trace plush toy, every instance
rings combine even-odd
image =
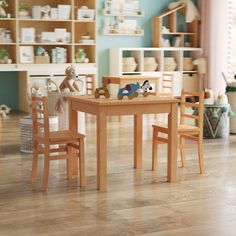
[[[0,116],[4,118],[10,113],[11,109],[12,108],[10,108],[6,105],[4,104],[0,106]]]
[[[76,82],[76,76],[77,78],[76,74],[75,69],[73,66],[68,66],[70,67],[67,67],[65,72],[66,76],[65,78],[60,85],[59,88],[61,92],[79,92],[79,88],[76,83],[75,80]]]
[[[7,16],[7,14],[4,8],[8,7],[8,4],[6,0],[0,0],[0,18],[6,18]]]

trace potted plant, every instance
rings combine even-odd
[[[9,53],[7,49],[5,48],[1,48],[0,51],[0,63],[3,64],[8,63],[9,57]]]
[[[29,4],[28,3],[20,2],[19,5],[19,11],[18,15],[19,13],[19,18],[29,18],[30,8]]]

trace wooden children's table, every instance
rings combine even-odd
[[[126,115],[134,115],[134,168],[142,168],[142,115],[145,114],[168,113],[168,124],[170,132],[169,136],[167,168],[167,181],[172,182],[176,181],[177,171],[177,132],[178,100],[173,98],[151,96],[145,97],[140,96],[132,100],[125,98],[123,100],[119,100],[115,97],[107,99],[104,98],[96,99],[92,96],[82,96],[78,97],[69,97],[69,107],[70,115],[69,113],[70,129],[72,131],[77,132],[78,128],[77,115],[77,111],[79,111],[95,115],[97,120],[97,188],[101,191],[106,191],[107,187],[107,117],[115,115],[119,116]],[[74,175],[78,175],[78,163],[74,163]]]

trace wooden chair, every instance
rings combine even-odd
[[[184,148],[191,145],[185,144],[184,140],[189,140],[194,141],[198,143],[198,157],[200,169],[200,173],[204,173],[205,171],[203,159],[203,121],[204,99],[204,92],[194,93],[196,92],[189,92],[182,90],[180,106],[180,123],[178,126],[178,135],[180,138],[180,150],[182,165],[184,167],[186,167],[185,155]],[[168,139],[169,131],[168,127],[165,125],[153,125],[153,131],[152,164],[152,170],[155,170],[157,167],[157,145],[159,144],[168,143]],[[193,97],[198,97],[199,103],[188,102],[190,101],[185,99]],[[193,122],[190,124],[185,122],[189,119]],[[158,135],[164,134],[168,137],[162,137]],[[193,115],[193,109],[196,110]],[[191,111],[187,113],[187,109]]]
[[[32,173],[31,182],[34,183],[36,178],[37,167],[37,163],[39,154],[44,154],[44,172],[41,187],[42,191],[47,189],[49,172],[50,160],[56,160],[67,159],[67,175],[70,180],[73,176],[73,168],[79,168],[74,166],[73,167],[74,158],[79,158],[80,180],[80,186],[85,186],[85,173],[84,150],[84,135],[79,134],[68,131],[60,131],[50,132],[49,127],[48,97],[37,97],[34,95],[32,95],[32,109],[33,131],[33,145],[34,149],[32,167]]]
[[[166,73],[162,75],[162,84],[161,89],[160,96],[173,96],[174,94],[173,88],[174,88],[173,84],[173,80],[174,78],[173,74],[166,74]]]

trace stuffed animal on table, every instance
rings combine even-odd
[[[78,92],[80,91],[79,88],[76,83],[76,79],[77,77],[75,69],[73,66],[70,66],[66,68],[65,72],[66,76],[65,78],[60,85],[59,88],[61,92]]]
[[[3,104],[4,105],[0,105],[0,117],[1,117],[5,118],[10,112],[11,110],[12,109],[7,106],[7,105]]]
[[[95,91],[95,95],[94,93],[95,98],[100,98],[100,96],[105,96],[105,98],[109,98],[110,96],[110,95],[109,91],[107,87],[111,82],[111,80],[109,79],[103,78],[102,81],[102,86],[98,88]]]

